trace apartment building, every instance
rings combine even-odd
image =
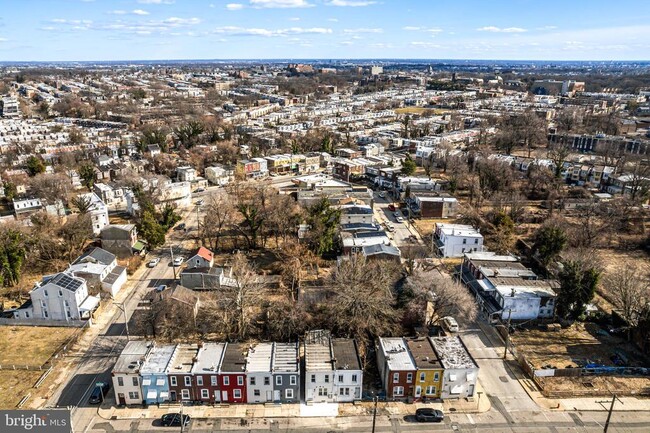
[[[483,252],[483,237],[477,229],[469,225],[451,224],[435,223],[434,237],[433,241],[438,253],[442,257],[462,257],[467,252]]]

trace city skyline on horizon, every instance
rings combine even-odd
[[[54,2],[27,0],[0,11],[0,62],[73,62],[221,60],[379,59],[396,60],[613,61],[650,61],[650,47],[646,42],[650,36],[650,7],[631,0],[620,0],[615,11],[601,12],[612,3],[599,0],[581,4],[550,0],[544,4],[527,0],[497,0],[487,8],[476,0],[458,4],[445,0],[436,2],[412,0],[397,1],[347,0],[68,0]]]

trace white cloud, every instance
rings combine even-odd
[[[330,18],[326,21],[334,22],[338,22],[339,20],[336,18]]]
[[[347,46],[352,45],[355,43],[352,41],[343,41],[339,43],[339,45],[343,45]]]
[[[195,17],[191,18],[170,17],[162,21],[163,24],[169,25],[174,27],[192,25],[200,24],[201,20]]]
[[[527,31],[526,29],[517,27],[500,28],[495,26],[487,26],[479,28],[475,30],[480,31],[499,33],[522,33]]]
[[[132,14],[142,16],[150,15],[148,14],[150,13],[146,11],[141,9],[136,9],[132,11]]]
[[[138,3],[145,4],[171,4],[175,3],[175,0],[137,0]]]
[[[410,42],[410,45],[415,47],[429,49],[438,48],[442,48],[442,46],[441,45],[429,42],[413,41],[415,42]]]
[[[135,15],[144,16],[149,15],[149,12],[146,11],[141,9],[135,9],[130,12],[125,10],[116,10],[110,11],[107,13],[114,15],[124,15],[131,14]]]
[[[110,11],[107,13],[114,15],[123,15],[127,14],[127,11],[123,10],[112,10],[114,11]]]
[[[329,6],[350,7],[362,7],[372,5],[377,3],[376,1],[354,0],[329,0],[324,3]]]
[[[443,30],[439,28],[427,28],[429,29],[424,29],[424,31],[432,33],[439,33],[443,32]]]
[[[413,26],[406,26],[402,28],[402,29],[406,31],[415,31],[422,30],[422,28],[421,27]]]
[[[348,34],[365,33],[383,33],[383,29],[379,28],[358,28],[354,29],[344,29],[343,32]]]
[[[300,18],[298,17],[293,17],[289,18],[289,21],[300,21]]]
[[[332,30],[328,28],[308,28],[294,27],[282,29],[249,28],[245,28],[234,26],[226,26],[214,29],[214,33],[219,34],[225,34],[235,36],[251,36],[274,37],[304,34],[331,34]]]
[[[536,30],[554,30],[558,28],[557,26],[551,25],[546,25],[548,26],[544,26],[536,28]]]
[[[8,40],[9,39],[0,37],[0,43],[7,42]]]
[[[230,3],[225,6],[227,10],[239,10],[243,8],[244,6],[243,4],[235,3]]]
[[[251,7],[256,8],[302,8],[315,6],[307,2],[307,0],[249,0]]]

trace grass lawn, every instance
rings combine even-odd
[[[52,354],[79,329],[77,328],[53,327],[5,326],[0,334],[0,365],[10,365],[17,364],[35,366],[40,366],[47,361]]]
[[[39,371],[13,370],[0,370],[0,409],[14,409],[19,402],[32,388],[43,372]]]

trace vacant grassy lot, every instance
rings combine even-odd
[[[0,370],[0,409],[14,409],[20,400],[27,394],[43,372],[39,371],[13,370]]]
[[[15,364],[35,366],[40,366],[48,360],[55,350],[59,348],[61,344],[68,340],[78,329],[76,328],[52,327],[7,326],[0,329],[0,365],[6,366]]]
[[[630,366],[644,366],[644,359],[632,345],[621,338],[604,334],[600,327],[593,323],[576,323],[570,327],[556,332],[536,330],[519,330],[511,336],[511,340],[515,346],[518,353],[522,354],[538,369],[549,365],[554,368],[576,367],[580,364],[595,363],[614,366],[610,357],[617,351],[621,351],[627,356]]]

